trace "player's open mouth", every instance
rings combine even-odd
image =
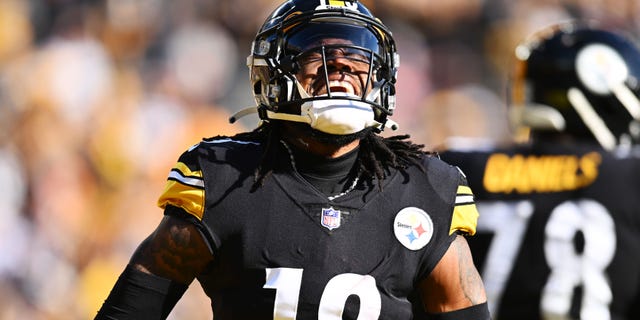
[[[333,80],[329,82],[329,90],[333,93],[339,92],[348,94],[352,95],[356,95],[356,91],[353,85],[347,81],[343,81]],[[317,86],[316,91],[314,89],[315,95],[327,94],[327,86],[323,84]]]

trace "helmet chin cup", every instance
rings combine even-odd
[[[370,105],[364,102],[346,98],[351,96],[345,94],[339,95],[336,93],[335,95],[346,97],[342,98],[337,97],[329,98],[325,95],[314,98],[303,103],[300,108],[300,115],[274,112],[267,110],[266,115],[268,119],[289,121],[307,123],[314,129],[330,134],[339,135],[346,135],[356,133],[371,127],[381,130],[382,124],[374,119],[374,112]]]
[[[373,110],[369,104],[364,102],[354,100],[338,98],[343,94],[334,93],[333,98],[321,100],[314,99],[306,102],[301,106],[301,115],[308,117],[310,120],[309,125],[315,129],[329,134],[342,135],[350,134],[358,132],[370,127],[380,128],[382,124],[374,120],[375,116]],[[345,97],[353,97],[344,93]]]

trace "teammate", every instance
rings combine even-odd
[[[578,22],[570,22],[552,26],[533,35],[517,47],[515,72],[513,78],[513,117],[530,139],[523,143],[490,151],[452,150],[441,154],[442,158],[468,172],[469,185],[475,190],[479,213],[478,232],[469,243],[486,285],[489,306],[494,319],[558,319],[607,320],[638,319],[640,309],[640,157],[634,153],[640,141],[640,51],[629,38],[619,33]]]
[[[253,92],[258,106],[239,113],[237,117],[256,111],[263,122],[256,130],[231,137],[216,137],[202,141],[185,152],[170,173],[166,188],[158,200],[165,214],[157,229],[138,247],[95,319],[165,319],[190,283],[196,278],[211,300],[215,319],[424,319],[490,319],[483,284],[474,264],[464,235],[474,235],[477,216],[472,194],[462,173],[408,140],[408,135],[385,138],[378,135],[383,129],[397,127],[389,118],[394,109],[398,56],[391,32],[358,1],[289,0],[275,10],[258,33],[248,59]]]

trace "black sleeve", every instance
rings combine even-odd
[[[95,320],[157,319],[165,319],[182,296],[189,286],[177,283],[167,279],[139,271],[129,265],[120,276],[108,297],[96,315]]]
[[[434,314],[429,314],[427,319],[432,320],[490,320],[491,318],[488,308],[487,302],[475,305],[464,309],[449,312]]]

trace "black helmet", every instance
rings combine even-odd
[[[348,40],[349,49],[364,53],[370,67],[367,82],[373,88],[369,91],[363,90],[362,96],[342,98],[366,104],[373,110],[375,121],[379,124],[378,129],[382,129],[395,108],[395,86],[399,60],[394,40],[390,31],[362,4],[357,1],[319,0],[289,0],[282,4],[268,17],[256,36],[252,46],[252,51],[247,60],[247,64],[250,69],[251,84],[259,115],[262,120],[277,118],[287,120],[283,113],[295,113],[290,106],[299,106],[308,101],[332,99],[330,91],[327,97],[314,97],[305,92],[294,76],[299,69],[298,59],[308,50],[319,50],[318,41],[327,38],[336,38]]]
[[[640,103],[638,99],[640,92],[640,52],[635,43],[622,34],[594,27],[584,23],[570,22],[552,26],[536,33],[517,47],[515,54],[517,59],[512,90],[512,102],[515,119],[518,124],[529,128],[534,136],[538,133],[560,132],[565,133],[576,139],[596,140],[606,149],[610,150],[625,144],[637,144],[640,140]]]

